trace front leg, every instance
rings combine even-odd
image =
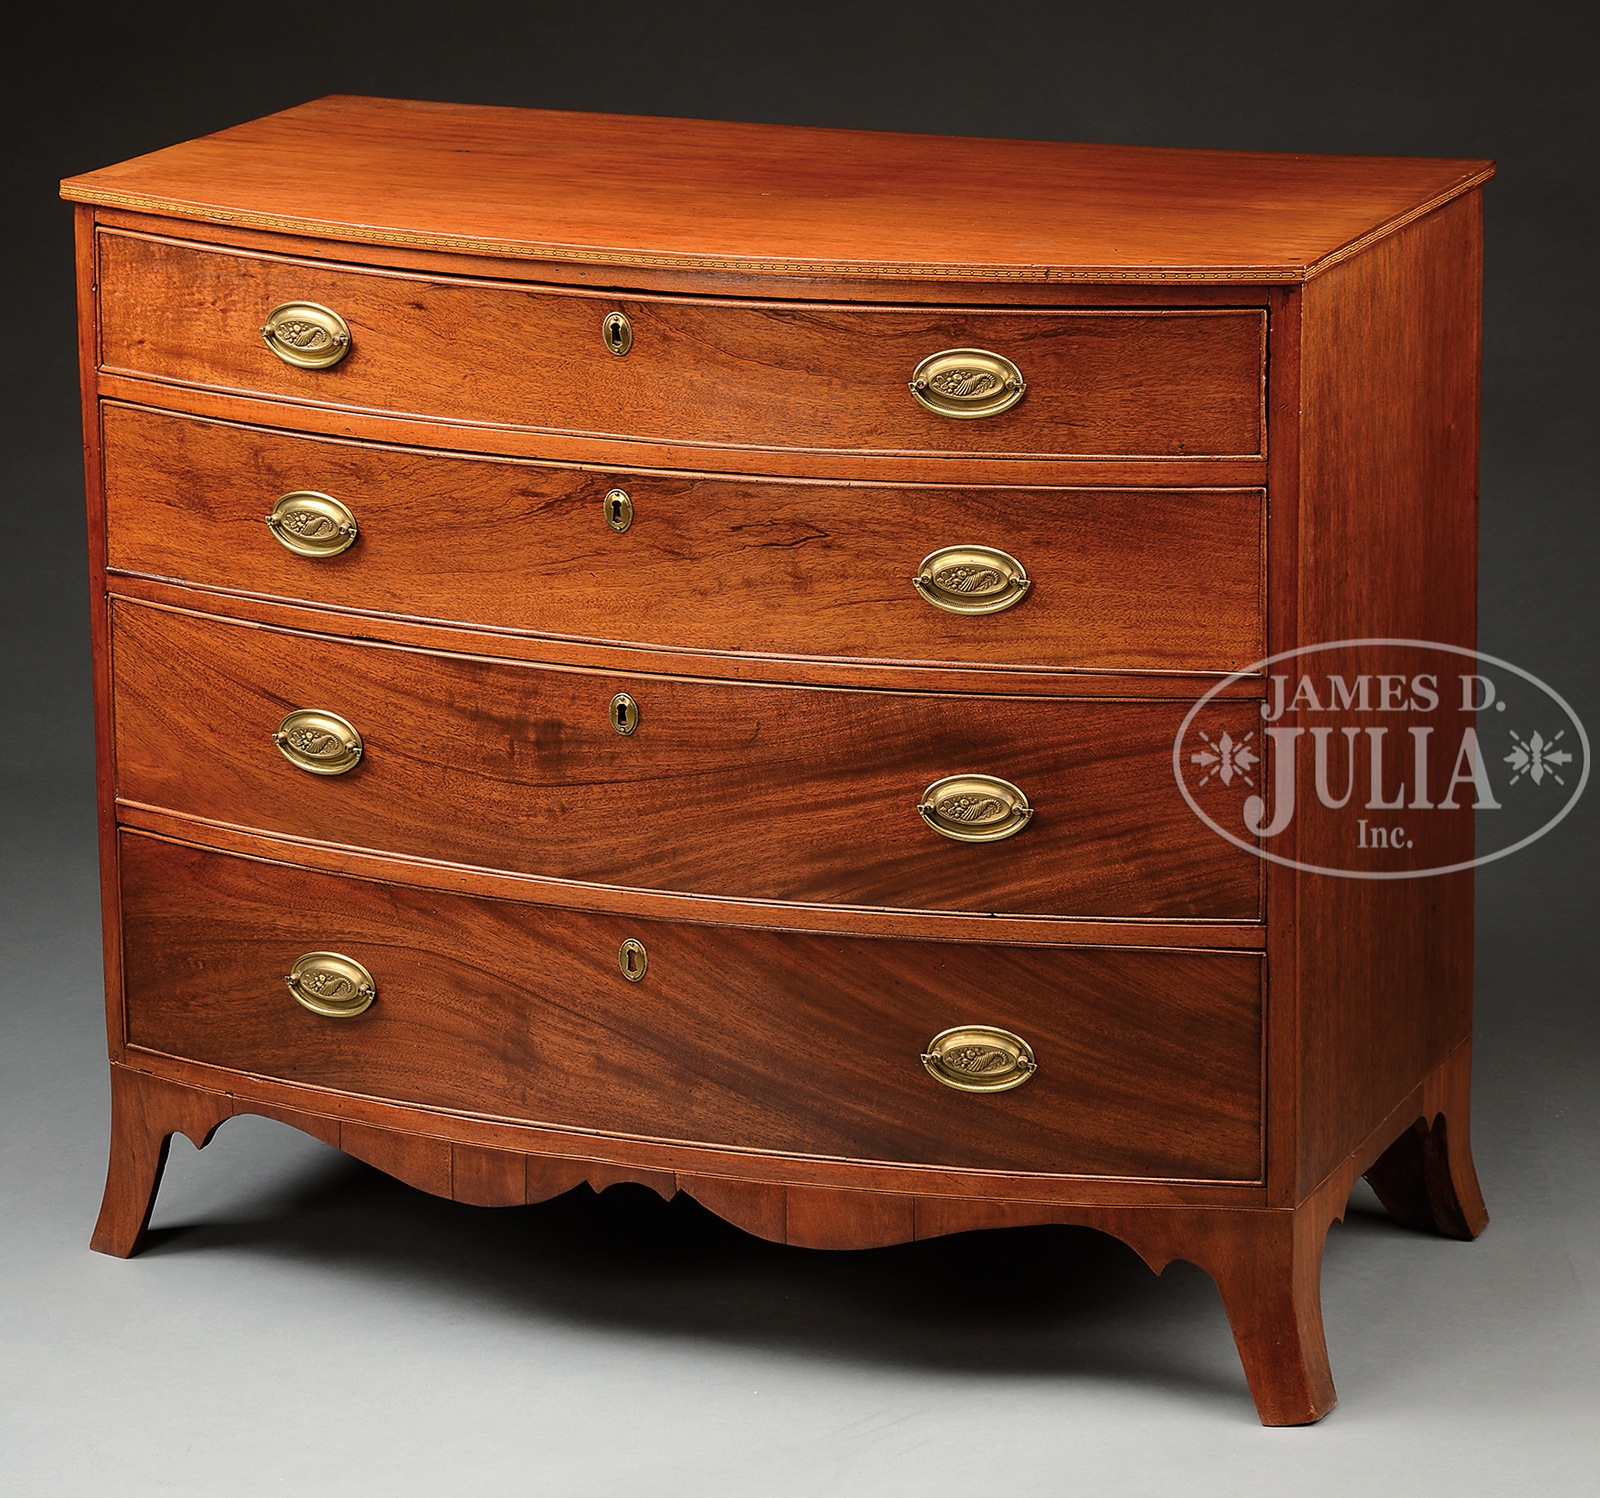
[[[1309,1203],[1297,1209],[1228,1212],[1220,1215],[1201,1263],[1218,1286],[1261,1422],[1268,1426],[1306,1424],[1319,1420],[1337,1403],[1324,1336],[1320,1294],[1321,1263],[1329,1221],[1325,1214]]]
[[[181,1132],[202,1148],[231,1111],[231,1099],[222,1094],[199,1092],[114,1064],[111,1068],[111,1133],[107,1178],[100,1213],[90,1242],[93,1251],[126,1258],[136,1252],[147,1227],[174,1132]]]

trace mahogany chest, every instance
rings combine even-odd
[[[1217,837],[1178,789],[1173,743],[1199,699],[1237,743],[1260,725],[1269,659],[1316,641],[1370,634],[1473,645],[1481,162],[1257,155],[905,136],[332,98],[74,179],[95,638],[112,1148],[96,1249],[126,1256],[139,1244],[173,1132],[202,1143],[234,1113],[276,1117],[428,1191],[491,1206],[628,1180],[691,1197],[754,1234],[809,1248],[858,1248],[989,1226],[1082,1223],[1122,1237],[1154,1267],[1190,1259],[1216,1278],[1262,1420],[1306,1423],[1333,1405],[1317,1288],[1323,1237],[1363,1172],[1397,1216],[1468,1237],[1486,1220],[1467,1149],[1472,875],[1387,883],[1316,876],[1315,822],[1290,861]]]

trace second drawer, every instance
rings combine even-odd
[[[565,637],[690,650],[1089,670],[1236,671],[1264,655],[1262,590],[1263,494],[1255,489],[1159,490],[824,483],[591,470],[326,439],[109,404],[104,409],[108,560],[112,568],[309,603]],[[307,490],[345,508],[353,534],[339,531],[322,500],[296,501]],[[997,548],[995,576],[952,548]],[[296,521],[313,533],[303,541],[286,527]],[[1013,560],[1024,569],[1020,588],[1008,575]],[[265,518],[276,516],[282,545]]]
[[[738,684],[572,670],[342,640],[116,600],[113,606],[114,714],[121,799],[282,835],[564,879],[737,898],[964,912],[1254,920],[1260,916],[1260,862],[1210,833],[1186,806],[1172,775],[1172,748],[1186,702],[1010,698]],[[315,773],[323,747],[307,740],[312,771],[292,763],[273,742],[285,716],[303,709],[338,714],[362,736],[361,757],[346,774]],[[944,806],[936,820],[957,833],[997,831],[995,799],[981,789],[962,800],[936,783],[970,774],[995,777],[1025,794],[1032,812],[1015,836],[980,842],[940,835],[918,807]],[[1260,723],[1253,700],[1216,706],[1211,720],[1241,741]]]

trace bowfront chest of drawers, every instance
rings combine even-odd
[[[1316,640],[1379,635],[1473,644],[1481,162],[1267,156],[926,138],[331,98],[74,180],[96,653],[113,1148],[96,1249],[127,1256],[144,1232],[170,1135],[201,1142],[236,1112],[279,1118],[426,1190],[490,1206],[627,1180],[692,1197],[755,1234],[809,1248],[863,1248],[974,1228],[1069,1222],[1117,1234],[1154,1266],[1191,1259],[1216,1278],[1262,1419],[1305,1423],[1333,1404],[1317,1290],[1323,1238],[1363,1172],[1401,1219],[1470,1237],[1485,1220],[1466,1147],[1472,876],[1389,883],[1319,877],[1214,835],[1177,787],[1174,740],[1199,698],[1236,743],[1258,728],[1270,657]]]

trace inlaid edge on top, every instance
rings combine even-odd
[[[1494,165],[1482,160],[1293,155],[1007,141],[452,105],[334,96],[63,182],[63,196],[79,202],[191,220],[348,241],[549,262],[734,274],[999,282],[1288,283],[1306,280],[1488,180]]]

